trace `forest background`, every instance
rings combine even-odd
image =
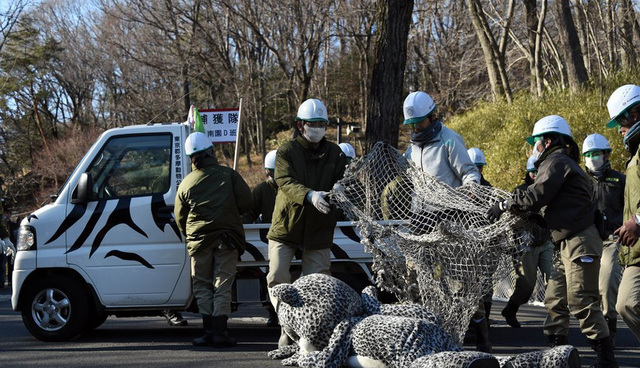
[[[320,98],[327,105],[331,122],[328,135],[335,138],[340,125],[343,140],[355,146],[359,154],[365,154],[375,141],[386,140],[401,149],[407,148],[409,131],[401,126],[403,98],[411,91],[424,90],[438,103],[438,114],[465,139],[467,146],[481,148],[487,156],[486,178],[496,186],[509,191],[521,182],[530,148],[524,141],[538,119],[553,113],[567,118],[579,146],[589,133],[605,134],[613,146],[613,168],[622,171],[627,157],[616,129],[606,129],[606,101],[613,90],[623,84],[638,83],[639,5],[637,0],[582,1],[578,0],[218,0],[0,0],[0,175],[6,203],[17,214],[33,210],[54,195],[98,135],[106,129],[136,124],[185,120],[191,103],[200,109],[236,107],[243,98],[240,172],[252,187],[262,180],[262,156],[289,138],[298,105],[307,98]],[[217,147],[218,159],[230,164],[233,151],[231,144]]]

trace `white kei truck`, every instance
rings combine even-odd
[[[73,339],[99,326],[110,316],[159,316],[163,309],[197,311],[191,284],[191,268],[184,238],[178,229],[173,216],[176,191],[181,181],[190,171],[190,159],[185,155],[183,144],[191,130],[187,122],[130,126],[108,130],[101,135],[89,150],[51,202],[24,218],[19,229],[13,276],[12,309],[21,313],[24,324],[32,335],[43,341],[63,341]],[[234,294],[234,303],[264,301],[264,280],[268,265],[267,238],[268,224],[247,224],[245,228],[247,245],[238,265]],[[357,232],[351,222],[339,222],[335,229],[331,273],[359,290],[371,282],[371,255],[364,250]],[[296,256],[291,273],[299,272],[300,262]]]

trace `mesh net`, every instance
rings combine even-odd
[[[352,162],[347,169],[344,178],[333,187],[331,199],[349,218],[355,222],[366,250],[373,255],[373,274],[379,287],[395,294],[400,301],[419,303],[427,307],[442,318],[446,330],[460,342],[472,316],[478,308],[481,297],[491,291],[498,281],[508,276],[514,269],[513,263],[527,248],[531,241],[530,224],[519,217],[506,213],[496,223],[489,223],[485,216],[492,204],[509,197],[510,193],[496,188],[471,184],[454,189],[419,169],[396,149],[379,141],[368,155]]]

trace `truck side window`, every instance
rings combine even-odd
[[[123,136],[110,139],[87,170],[93,180],[93,191],[92,200],[132,196],[150,195],[156,193],[165,193],[170,189],[171,157],[171,134],[151,134],[149,135]]]

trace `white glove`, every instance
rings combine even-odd
[[[9,249],[11,253],[11,254],[15,255],[16,254],[16,250],[14,246],[9,237],[2,239],[3,245],[3,249],[6,254],[10,254],[8,252]]]
[[[330,206],[328,202],[323,198],[329,193],[324,191],[311,191],[307,193],[307,197],[314,206],[319,211],[324,214],[328,214],[330,211]]]

